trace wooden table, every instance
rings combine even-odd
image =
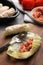
[[[16,59],[13,60],[9,57],[7,55],[5,50],[4,52],[0,54],[0,65],[43,65],[43,27],[40,27],[36,25],[30,24],[29,23],[31,31],[40,35],[42,39],[41,44],[41,46],[39,50],[31,57],[27,59],[23,60],[14,60]],[[6,38],[5,40],[4,33],[5,32],[3,32],[6,26],[7,28],[8,25],[1,25],[0,28],[0,46],[1,46],[6,43],[10,41],[11,38]],[[9,25],[15,24],[19,23],[23,23],[23,15],[21,15],[17,17],[14,22],[10,23]]]

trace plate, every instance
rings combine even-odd
[[[0,19],[0,23],[4,22],[7,23],[5,22],[10,22],[14,20],[19,14],[19,12],[13,3],[7,0],[0,0],[0,4],[1,3],[5,6],[13,7],[15,10],[16,11],[14,15],[9,17],[1,18]]]

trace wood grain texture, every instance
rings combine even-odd
[[[37,33],[37,34],[41,36],[42,40],[40,48],[34,55],[27,59],[23,60],[15,60],[14,58],[14,60],[7,56],[6,51],[4,51],[4,52],[0,54],[0,65],[43,65],[43,27],[40,27],[32,24],[28,24],[30,25],[31,32]],[[12,39],[10,38],[6,38],[4,37],[4,33],[1,33],[0,36],[0,46],[1,46],[6,43],[10,41]]]

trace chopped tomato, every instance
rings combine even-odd
[[[24,42],[25,47],[29,46],[28,45],[28,43],[26,42]]]
[[[24,47],[23,52],[26,52],[28,50],[25,48]]]
[[[33,38],[29,38],[31,39],[27,40],[27,42],[29,45],[32,44],[33,40]]]
[[[41,14],[42,13],[38,11],[38,12],[33,13],[33,17],[38,18],[39,18]]]
[[[20,49],[24,48],[24,44],[22,42],[20,48]]]
[[[41,21],[39,22],[43,22],[43,15],[42,15],[37,19]]]
[[[31,43],[27,48],[28,52],[32,47]]]
[[[29,51],[32,47],[32,45],[33,39],[31,38],[25,42],[21,43],[20,48],[21,49],[18,51],[23,52]]]
[[[35,1],[33,0],[23,0],[22,3],[23,9],[26,10],[32,10],[30,9],[34,8],[35,4]]]
[[[29,38],[29,40],[33,41],[33,38]]]
[[[23,52],[24,52],[24,49],[21,49],[18,51]]]
[[[26,50],[26,48],[24,44],[22,44],[20,48],[20,52],[25,52]]]

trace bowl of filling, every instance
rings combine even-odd
[[[34,20],[34,22],[39,23],[37,24],[43,25],[43,6],[40,6],[35,8],[31,11],[31,15]]]
[[[0,22],[4,22],[2,21],[6,22],[7,21],[8,22],[9,20],[9,22],[15,19],[19,14],[19,12],[15,6],[11,1],[5,0],[1,1],[3,0],[0,0]]]

